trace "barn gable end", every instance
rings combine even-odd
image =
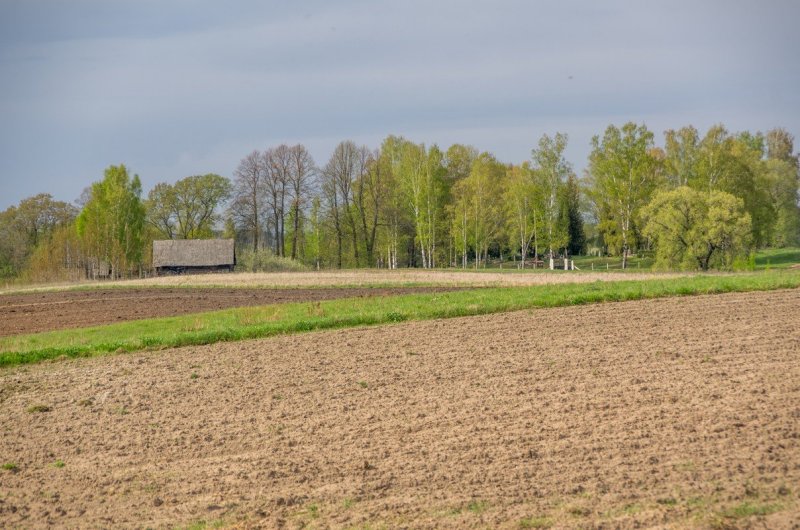
[[[214,270],[233,270],[235,263],[234,239],[208,239],[206,240],[159,240],[153,241],[153,268],[157,274],[165,272],[180,273],[184,272]]]

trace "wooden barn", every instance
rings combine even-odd
[[[233,271],[236,262],[234,244],[234,239],[208,239],[204,240],[159,240],[153,241],[153,268],[155,275],[227,271]]]

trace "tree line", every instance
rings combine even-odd
[[[514,262],[521,268],[540,266],[545,258],[583,254],[618,256],[624,268],[633,254],[652,253],[659,267],[696,269],[729,268],[758,247],[800,245],[799,168],[791,134],[779,128],[763,133],[731,133],[719,124],[702,134],[692,126],[665,131],[663,145],[655,145],[655,135],[643,125],[627,123],[619,127],[612,125],[592,140],[587,170],[579,177],[564,156],[568,140],[566,134],[542,135],[527,161],[506,163],[469,145],[455,144],[445,150],[389,135],[377,149],[343,140],[324,164],[317,164],[303,145],[279,145],[245,155],[229,178],[214,174],[191,176],[172,183],[159,183],[144,197],[139,177],[122,165],[112,166],[71,205],[40,193],[0,213],[0,274],[7,277],[25,274],[37,279],[71,276],[127,276],[148,273],[152,239],[235,238],[240,252],[266,252],[317,268],[484,267],[491,262]]]

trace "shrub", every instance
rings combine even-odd
[[[290,258],[277,256],[268,249],[261,249],[257,251],[250,249],[244,249],[237,252],[237,264],[236,269],[241,271],[256,272],[299,272],[309,270],[306,266],[299,262]]]

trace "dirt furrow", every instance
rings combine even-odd
[[[800,518],[800,289],[602,304],[306,334],[251,341],[19,367],[0,373],[0,458],[15,468],[0,471],[0,526],[172,527],[202,521],[257,527],[344,527],[364,525],[419,528],[713,526],[789,528]]]

